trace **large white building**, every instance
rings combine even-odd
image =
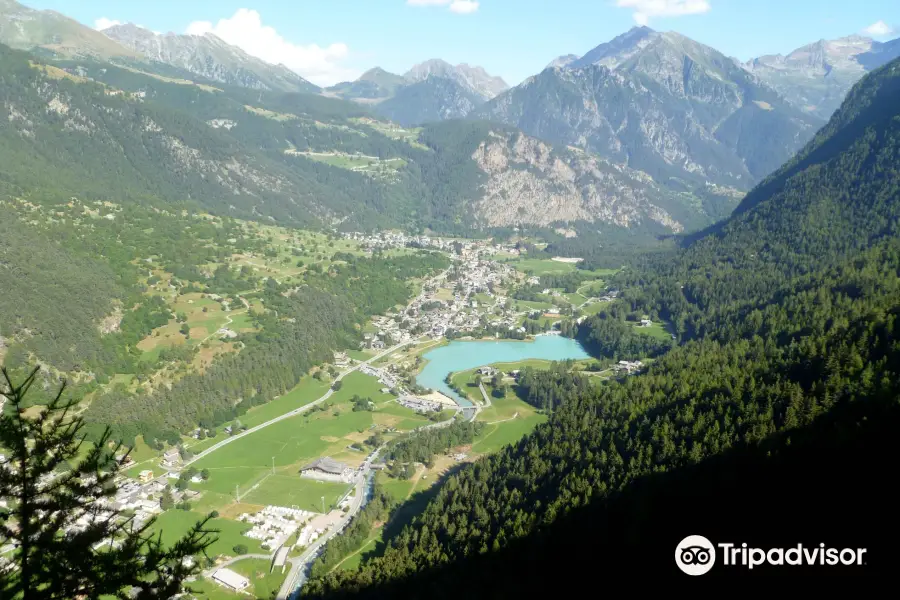
[[[247,588],[250,583],[249,579],[227,568],[223,568],[215,571],[212,576],[213,580],[222,585],[234,591],[241,591]]]

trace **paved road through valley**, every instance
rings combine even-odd
[[[334,392],[330,387],[325,394],[312,402],[234,435],[213,445],[209,448],[197,454],[190,460],[185,462],[183,466],[186,467],[225,446],[231,443],[280,421],[296,416],[305,412],[327,400]],[[405,346],[415,343],[420,340],[416,339],[395,345],[377,355],[355,365],[337,376],[335,381],[339,381],[349,374],[357,370],[364,365],[369,364]]]

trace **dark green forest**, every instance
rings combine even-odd
[[[673,486],[699,472],[727,468],[729,461],[753,472],[757,497],[778,494],[764,478],[766,470],[789,482],[787,465],[801,453],[820,491],[834,450],[848,444],[841,466],[863,442],[878,447],[878,440],[865,440],[856,428],[889,413],[896,424],[900,386],[900,236],[900,61],[893,61],[859,83],[827,127],[800,154],[749,194],[735,216],[714,230],[685,241],[685,247],[666,256],[655,255],[615,279],[627,309],[657,314],[673,322],[683,343],[660,356],[643,374],[593,386],[561,369],[539,375],[527,374],[521,389],[530,403],[554,410],[550,419],[521,441],[452,475],[424,511],[388,543],[384,555],[367,560],[357,572],[337,572],[311,581],[305,592],[317,597],[378,594],[401,589],[404,581],[441,581],[442,588],[425,588],[441,597],[479,594],[466,579],[441,578],[463,564],[489,565],[511,578],[519,565],[504,561],[523,557],[518,549],[564,534],[573,540],[574,515],[613,509],[632,520],[622,523],[599,517],[597,527],[617,536],[577,540],[581,544],[597,542],[599,556],[609,556],[615,544],[648,549],[656,543],[655,532],[640,523],[661,521],[645,482],[663,480]],[[803,511],[816,497],[801,487],[790,487],[801,506],[737,502],[761,524],[768,518],[790,527],[782,512]],[[897,457],[893,449],[871,459],[881,466]],[[882,483],[875,479],[856,491],[864,497]],[[714,490],[722,475],[710,476],[704,489]],[[676,539],[666,543],[668,569]],[[830,454],[816,455],[816,446],[828,447]],[[471,581],[483,579],[487,573],[473,572]],[[625,508],[622,497],[638,502]],[[790,449],[795,436],[801,448]]]

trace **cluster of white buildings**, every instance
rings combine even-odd
[[[372,234],[356,232],[342,234],[344,238],[359,242],[363,249],[370,252],[377,249],[403,248],[411,245],[438,250],[452,250],[452,242],[439,238],[422,235],[410,235],[403,232],[393,231],[385,231]]]
[[[420,413],[438,412],[443,409],[443,405],[441,403],[413,396],[405,396],[405,395],[398,398],[398,403],[401,405]]]
[[[453,282],[442,283],[444,287],[452,287],[454,291],[453,299],[445,300],[438,298],[439,282],[432,281],[430,285],[426,285],[422,294],[411,302],[403,316],[403,327],[392,320],[393,325],[401,329],[416,329],[437,338],[443,337],[449,329],[461,332],[476,330],[482,326],[482,316],[486,316],[496,324],[514,328],[518,327],[517,316],[509,307],[506,297],[496,295],[491,290],[492,286],[499,285],[506,279],[515,277],[514,268],[504,264],[480,259],[476,256],[463,262],[458,269],[459,279]],[[491,299],[491,303],[482,306],[474,296],[479,293],[483,293]],[[494,314],[497,308],[501,309],[501,315]]]
[[[166,477],[162,476],[156,479],[151,479],[143,484],[131,479],[124,479],[118,483],[115,495],[112,502],[112,508],[119,510],[133,510],[136,523],[142,524],[161,511],[160,501],[159,499],[167,484]]]
[[[613,367],[616,372],[626,372],[627,374],[631,374],[639,371],[645,365],[640,361],[631,361],[621,360],[618,364]]]
[[[389,390],[397,387],[401,384],[394,375],[385,369],[375,367],[365,364],[360,367],[360,373],[374,377]]]
[[[379,350],[394,344],[406,342],[425,334],[437,339],[442,338],[449,329],[462,333],[478,330],[484,325],[483,317],[487,317],[492,326],[510,330],[524,332],[518,321],[520,316],[513,311],[506,297],[493,295],[492,288],[517,277],[516,271],[511,265],[493,260],[493,256],[501,251],[517,255],[517,250],[512,245],[499,245],[483,240],[454,241],[424,236],[412,236],[399,232],[382,232],[374,234],[349,233],[343,237],[360,242],[365,248],[393,248],[411,245],[448,251],[456,263],[454,273],[457,279],[448,280],[448,273],[442,273],[424,283],[422,292],[402,313],[382,315],[372,319],[377,332],[365,334],[361,347]],[[474,296],[481,292],[492,299],[484,307]],[[439,292],[442,288],[453,290],[453,298]],[[539,278],[532,278],[536,284]]]
[[[303,523],[311,519],[315,513],[293,508],[274,506],[268,506],[256,514],[245,513],[238,516],[239,521],[250,523],[255,526],[244,534],[249,538],[260,540],[264,548],[274,550],[282,546],[297,530]]]

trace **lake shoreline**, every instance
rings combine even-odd
[[[534,340],[503,340],[499,339],[475,340],[455,340],[423,355],[424,366],[416,376],[416,381],[419,385],[439,392],[455,400],[463,407],[472,406],[471,401],[461,396],[446,383],[446,378],[456,373],[497,363],[513,363],[530,360],[560,361],[570,359],[590,359],[590,355],[578,341],[557,335],[535,336]]]

